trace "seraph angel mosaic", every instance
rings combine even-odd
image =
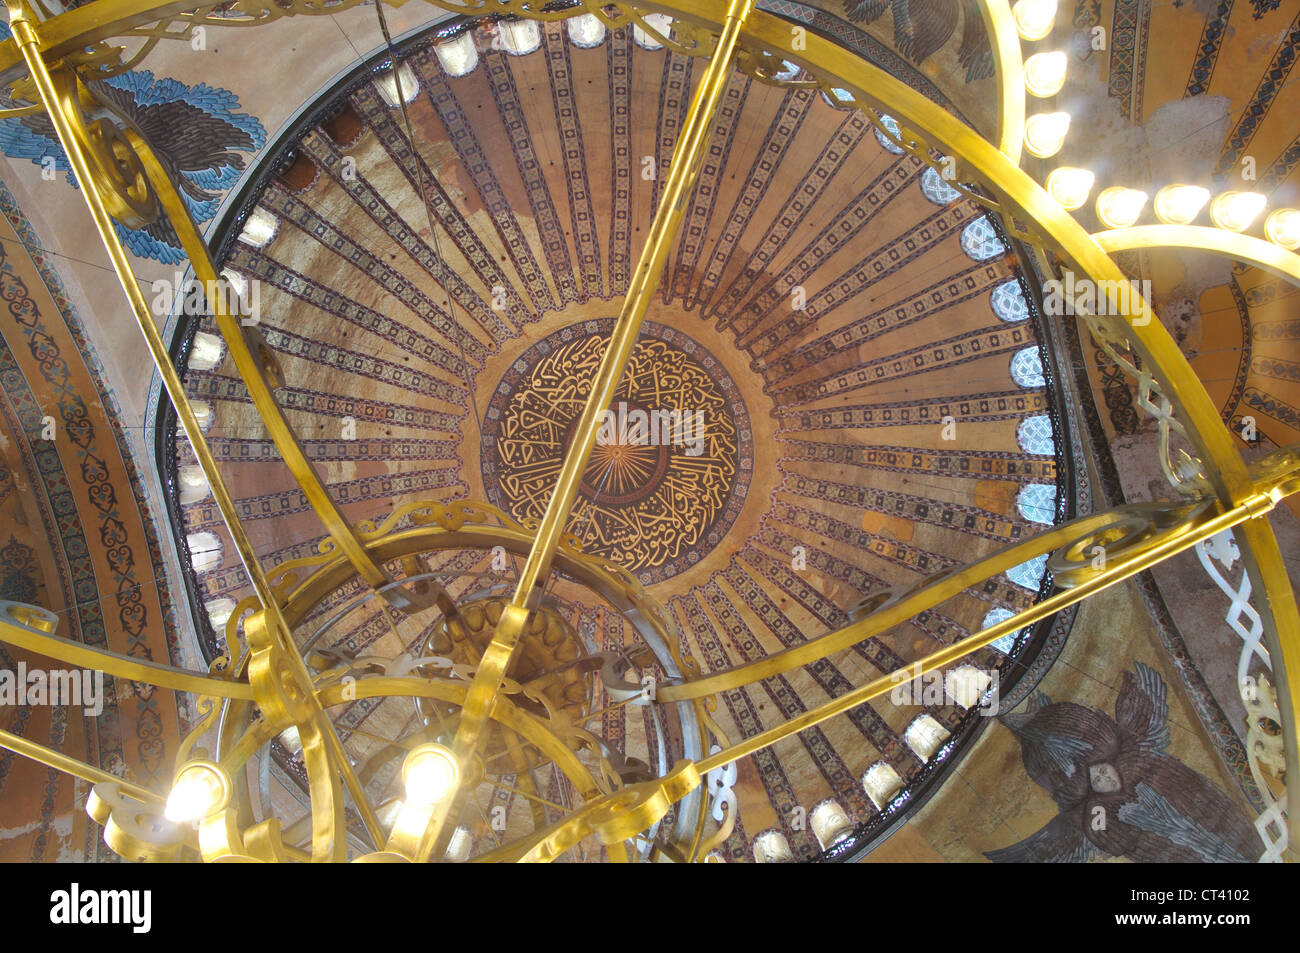
[[[176,182],[194,220],[201,225],[214,217],[226,191],[235,184],[247,165],[243,153],[253,153],[265,146],[266,132],[257,117],[238,111],[240,103],[234,92],[201,84],[190,86],[170,78],[156,78],[148,69],[126,73],[95,84],[99,91],[130,119],[155,148],[171,179]],[[0,120],[0,151],[12,158],[27,158],[49,170],[64,173],[75,187],[69,164],[47,116],[40,114]],[[137,255],[173,265],[186,259],[167,217],[161,215],[158,221],[140,230],[116,225],[124,244]]]
[[[1011,846],[985,853],[994,862],[1084,862],[1104,854],[1140,862],[1255,862],[1264,849],[1253,825],[1232,801],[1203,776],[1165,752],[1170,741],[1165,683],[1155,670],[1137,661],[1132,672],[1125,672],[1113,718],[1097,709],[1069,702],[1054,703],[1040,691],[1031,698],[1024,713],[1004,716],[1002,720],[1019,738],[1025,770],[1056,802],[1060,812],[1038,832]]]

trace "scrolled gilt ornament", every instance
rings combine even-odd
[[[590,823],[599,840],[607,846],[627,839],[649,828],[666,814],[672,804],[680,800],[702,783],[696,764],[690,761],[679,761],[666,775],[658,779],[630,786],[605,797],[590,817]]]
[[[250,856],[246,849],[243,837],[238,826],[237,812],[231,808],[224,808],[201,820],[198,825],[198,839],[201,856],[205,863],[224,862],[257,862],[258,858]]]
[[[222,699],[215,696],[199,696],[195,706],[196,714],[200,716],[192,729],[180,743],[174,763],[174,771],[179,771],[182,765],[194,758],[206,758],[209,752],[197,746],[198,741],[209,731],[217,725],[223,710]],[[229,660],[222,656],[215,660],[210,668],[210,672],[217,675],[222,669],[219,663]]]
[[[1246,710],[1247,735],[1246,744],[1248,755],[1253,763],[1257,763],[1261,769],[1279,781],[1285,779],[1286,763],[1283,737],[1280,726],[1281,718],[1275,689],[1267,676],[1261,674],[1252,680],[1243,682],[1241,694]]]
[[[1213,503],[1209,498],[1189,503],[1141,503],[1118,508],[1110,513],[1106,523],[1085,533],[1058,550],[1048,559],[1047,568],[1057,586],[1063,589],[1073,588],[1105,572],[1109,565],[1137,556],[1194,528]]]
[[[940,156],[915,130],[900,126],[896,132],[886,125],[883,115],[876,109],[863,103],[857,96],[837,85],[834,80],[810,69],[813,80],[782,80],[774,78],[766,81],[774,85],[818,88],[829,101],[844,109],[856,109],[862,113],[878,135],[895,145],[905,153],[935,170],[949,186],[966,198],[1005,217],[1001,206],[991,198],[974,190],[964,183],[978,178],[968,167],[959,164],[957,157]]]
[[[249,678],[255,700],[267,723],[285,729],[291,724],[301,725],[311,720],[315,714],[311,702],[313,687],[302,682],[271,628],[272,623],[264,609],[250,615],[244,626],[251,653],[248,666]]]
[[[104,842],[123,859],[136,862],[173,862],[186,840],[188,831],[165,818],[162,803],[141,801],[125,793],[117,783],[100,783],[93,786],[86,805],[87,814],[103,827]]]
[[[796,88],[817,89],[818,82],[809,78],[797,79],[798,67],[791,71],[791,65],[779,55],[769,50],[742,44],[737,50],[736,59],[737,69],[763,83],[780,88]]]
[[[1276,449],[1250,464],[1250,471],[1253,482],[1278,500],[1300,491],[1300,444]]]
[[[623,26],[630,20],[655,40],[674,52],[692,56],[711,56],[717,44],[718,35],[705,27],[680,20],[672,22],[672,29],[666,33],[660,30],[652,23],[646,20],[640,13],[629,7],[619,6],[619,10],[623,17],[611,23],[612,26]]]
[[[141,228],[156,221],[162,210],[149,182],[143,164],[115,115],[81,81],[71,67],[65,65],[50,72],[60,107],[86,157],[96,188],[103,198],[108,211],[114,218],[129,228]],[[89,118],[98,112],[99,118]]]
[[[1082,316],[1097,346],[1123,371],[1136,380],[1137,406],[1156,421],[1159,444],[1159,456],[1161,467],[1170,485],[1185,497],[1196,498],[1210,493],[1211,487],[1204,461],[1181,448],[1173,448],[1171,441],[1174,434],[1186,440],[1187,430],[1175,415],[1173,403],[1161,392],[1159,384],[1148,369],[1139,370],[1131,335],[1132,331],[1122,316],[1110,315],[1100,316],[1084,310]]]

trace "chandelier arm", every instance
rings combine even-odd
[[[543,595],[546,578],[595,442],[602,413],[608,408],[630,356],[685,209],[685,193],[698,176],[713,117],[727,85],[739,33],[756,0],[730,0],[723,27],[708,68],[696,92],[674,152],[661,203],[650,226],[620,312],[544,514],[522,570],[512,604],[506,608],[481,661],[467,698],[453,748],[463,761],[473,754],[506,670],[527,621]],[[449,806],[447,799],[433,812],[429,841],[439,842]]]
[[[1123,511],[1116,509],[1077,518],[1024,541],[1005,548],[979,561],[932,580],[923,579],[913,590],[849,625],[748,663],[721,670],[684,683],[658,687],[657,697],[665,701],[679,701],[706,697],[746,685],[814,663],[886,631],[947,600],[980,582],[1036,557],[1053,552],[1075,539],[1098,530],[1115,521]]]
[[[346,860],[347,853],[346,838],[347,825],[338,773],[333,763],[326,737],[335,733],[324,714],[298,725],[299,737],[303,747],[303,763],[307,773],[312,824],[311,862],[341,862]]]
[[[1244,541],[1239,550],[1254,591],[1256,607],[1264,624],[1264,639],[1273,662],[1271,669],[1275,679],[1282,725],[1286,765],[1286,802],[1293,805],[1300,803],[1300,749],[1295,728],[1300,722],[1300,685],[1293,680],[1300,679],[1300,615],[1276,536],[1266,520],[1254,520],[1245,524],[1238,538]],[[1289,839],[1293,859],[1300,854],[1300,825],[1290,824]]]
[[[60,68],[58,89],[39,52],[39,37],[25,0],[7,0],[11,25],[38,93],[77,178],[85,200],[167,390],[206,477],[262,606],[259,620],[265,634],[263,676],[275,684],[258,689],[257,669],[250,670],[253,695],[271,697],[293,683],[310,698],[310,679],[282,617],[277,596],[271,588],[242,524],[132,271],[100,189],[114,199],[118,217],[155,215],[158,193],[202,280],[215,281],[216,275],[191,219],[147,143],[129,127],[121,130],[106,119],[95,123],[92,137],[80,112],[88,91],[68,67]],[[373,833],[379,829],[326,714],[316,705],[310,735],[309,769],[314,814],[313,855],[339,860],[338,851],[347,849],[330,819],[343,816],[335,772],[341,773],[357,801],[357,807]],[[179,677],[163,666],[134,662],[142,673],[169,680]],[[81,139],[102,144],[106,154],[95,156],[100,175],[95,174]],[[237,332],[239,327],[217,302],[218,317]],[[17,638],[42,641],[50,636],[18,630]],[[215,686],[205,679],[196,690],[204,694],[216,694]],[[149,183],[159,187],[151,193]]]
[[[703,777],[691,761],[680,761],[662,778],[633,785],[590,802],[574,813],[541,831],[476,858],[474,862],[552,862],[586,837],[594,835],[604,844],[611,859],[626,846],[623,842],[636,837],[663,817],[672,806],[700,787]],[[671,848],[665,852],[670,856],[680,856],[680,851]]]
[[[120,36],[135,28],[153,25],[159,21],[196,8],[194,0],[100,0],[96,3],[81,6],[42,21],[37,49],[42,56],[52,61],[77,53],[111,38]],[[24,65],[24,56],[16,32],[14,38],[0,42],[0,84],[8,84],[21,77]]]
[[[280,730],[265,719],[259,718],[248,725],[242,733],[221,754],[218,763],[232,779],[256,752],[279,734]]]
[[[205,674],[70,641],[53,633],[58,621],[57,615],[40,607],[0,600],[0,642],[84,668],[105,673],[117,678],[150,684],[162,688],[232,699],[253,699],[252,689],[247,682],[222,679]]]
[[[1255,266],[1281,279],[1300,285],[1300,256],[1269,241],[1219,228],[1189,225],[1145,225],[1097,232],[1091,236],[1108,255],[1122,251],[1160,248],[1203,251]]]
[[[93,785],[102,784],[116,784],[125,793],[138,800],[161,805],[164,799],[161,795],[141,786],[26,738],[0,729],[0,748],[6,749],[51,768],[81,779]]]
[[[562,547],[555,554],[560,570],[599,594],[626,616],[672,677],[681,677],[674,672],[682,659],[676,633],[662,606],[646,593],[637,580],[602,560]],[[420,525],[393,530],[365,540],[373,557],[383,562],[424,550],[457,548],[490,549],[499,545],[511,554],[526,555],[535,538],[529,530],[505,526],[463,523],[455,527]],[[351,564],[341,556],[331,554],[298,560],[290,574],[296,584],[287,595],[284,609],[289,625],[295,628],[320,601],[355,574]],[[295,573],[311,568],[311,574],[298,583]],[[628,684],[627,689],[639,692],[641,686]]]
[[[488,550],[501,545],[507,552],[526,554],[533,542],[532,533],[489,505],[462,501],[453,507],[439,502],[416,502],[399,507],[376,528],[363,530],[363,536],[374,557],[383,563],[419,552],[462,548]],[[619,567],[576,551],[568,540],[555,552],[559,569],[604,598],[630,622],[672,679],[698,670],[680,655],[675,631],[662,607],[644,591],[640,583]],[[321,600],[353,575],[350,564],[335,553],[303,558],[277,567],[277,586],[287,590],[284,613],[290,625],[296,627]],[[701,725],[694,716],[699,703],[676,702],[681,731],[685,757],[703,756]],[[698,795],[690,794],[673,837],[685,846],[696,823],[691,817],[704,813],[708,805]],[[620,668],[607,658],[602,664],[601,677],[608,687],[622,688],[639,697],[641,685],[619,681]],[[404,516],[410,516],[412,527],[403,526]],[[331,698],[340,697],[337,685]],[[470,519],[495,522],[466,522]]]
[[[114,127],[98,121],[94,142],[103,142],[107,154],[95,156],[97,176],[82,140],[91,141],[81,112],[83,85],[66,66],[59,70],[59,90],[38,49],[40,40],[24,0],[6,0],[13,30],[42,103],[70,163],[93,220],[183,428],[190,441],[255,591],[264,605],[275,606],[275,598],[212,455],[137,282],[101,190],[115,200],[115,207],[148,215],[154,197],[144,179],[138,154],[126,155],[115,148],[122,140],[113,141]],[[117,178],[117,182],[103,180],[106,165]]]
[[[1108,567],[1070,589],[1063,590],[1012,617],[926,656],[903,671],[885,675],[836,699],[707,757],[696,765],[702,774],[713,770],[886,693],[899,684],[902,673],[910,680],[950,664],[1010,633],[1082,600],[1175,555],[1224,530],[1243,523],[1256,523],[1275,506],[1280,497],[1261,491],[1236,507],[1218,515],[1202,518],[1204,507],[1187,514],[1181,522],[1163,530],[1131,556],[1108,561]]]
[[[682,678],[682,670],[693,670],[680,653],[677,636],[661,605],[646,593],[639,582],[614,566],[565,547],[558,549],[556,555],[559,570],[600,595],[629,620],[671,678]],[[498,545],[513,554],[526,554],[534,539],[528,530],[504,526],[460,523],[453,529],[440,525],[397,529],[368,538],[366,544],[373,556],[384,562],[418,552],[461,548],[490,550]],[[289,625],[296,628],[320,600],[353,577],[354,571],[345,558],[335,554],[299,559],[285,577],[287,584],[297,583],[286,598],[284,612]],[[620,669],[608,655],[602,663],[601,678],[616,691],[640,695],[641,685],[617,680]],[[311,567],[314,572],[298,583],[297,573]]]
[[[338,0],[327,4],[312,0],[243,0],[222,14],[213,14],[214,4],[197,4],[192,0],[96,0],[95,4],[79,7],[42,19],[41,53],[51,60],[78,56],[104,70],[103,76],[122,72],[121,47],[110,47],[106,41],[117,38],[143,38],[150,47],[161,39],[188,40],[194,26],[235,28],[256,27],[292,16],[333,16],[359,5],[365,0]],[[554,11],[530,0],[465,0],[425,0],[429,5],[449,13],[469,17],[489,15],[513,15],[546,22],[559,21],[590,12],[613,30],[633,23],[668,48],[685,55],[706,56],[712,52],[711,46],[674,41],[643,18],[648,11],[671,12],[673,7],[661,3],[613,4],[592,0]],[[0,41],[0,86],[21,78],[22,58],[13,40]],[[707,21],[688,10],[674,11],[677,17],[704,25]],[[131,66],[137,65],[147,51],[132,56]],[[404,0],[385,0],[393,7],[401,6]]]
[[[515,768],[517,781],[520,786],[520,794],[529,800],[530,811],[535,827],[543,827],[546,823],[546,814],[538,796],[532,766],[526,757],[519,742],[519,736],[512,732],[508,734],[506,741],[508,753]],[[561,808],[562,813],[568,813],[568,808]],[[498,785],[503,789],[510,790],[504,785]],[[499,839],[496,846],[501,846]]]
[[[1009,4],[1004,0],[977,0],[992,52],[998,96],[997,132],[1000,151],[1013,163],[1019,164],[1022,156],[1026,109],[1026,95],[1021,45]]]
[[[104,119],[96,123],[97,136],[86,141],[106,141],[111,152],[96,157],[101,175],[96,177],[77,131],[88,134],[80,112],[87,90],[66,66],[60,72],[61,96],[38,51],[39,39],[23,0],[8,0],[11,23],[38,93],[67,156],[153,358],[209,484],[260,602],[275,645],[270,651],[287,659],[294,679],[311,684],[282,619],[278,603],[247,536],[177,374],[146,305],[100,191],[101,187],[114,199],[118,217],[156,214],[157,193],[150,193],[147,180],[161,181],[160,191],[179,205],[179,199],[144,140],[128,127],[123,131]],[[318,713],[322,729],[307,731],[312,742],[307,760],[313,795],[315,853],[338,860],[331,818],[341,813],[334,767],[329,764],[331,757],[358,797],[361,790],[323,711]],[[238,691],[214,678],[191,682],[192,675],[178,675],[166,666],[130,661],[124,677],[141,676],[159,686],[241,698],[246,691],[257,694],[254,684]],[[194,238],[193,225],[187,214],[170,216],[184,244],[187,222]],[[357,807],[373,830],[378,828],[362,796]],[[101,654],[97,659],[116,674],[124,663]],[[37,633],[18,631],[17,636],[30,643],[49,639]],[[87,647],[60,646],[70,658]],[[191,247],[196,267],[206,260],[206,250],[200,255]],[[209,265],[208,274],[199,273],[207,282],[216,280]],[[105,167],[121,181],[103,179]]]
[[[1124,518],[1142,514],[1140,509],[1120,508],[1072,521],[969,566],[945,574],[843,628],[747,664],[716,672],[694,681],[658,688],[657,697],[668,702],[709,696],[777,675],[822,659],[887,630],[943,602],[977,583],[1023,562],[1068,544],[1071,550],[1087,551],[1090,542],[1100,544],[1103,531],[1123,525]],[[1103,570],[1084,570],[1077,584],[1055,594],[986,631],[997,630],[989,642],[1035,622],[1131,576],[1221,530],[1256,518],[1271,510],[1282,496],[1264,487],[1241,504],[1210,522],[1219,528],[1210,531],[1195,523],[1209,501],[1187,510],[1186,504],[1173,504],[1166,514],[1184,511],[1180,519],[1161,524],[1158,536],[1149,536],[1138,555],[1121,561],[1110,561]],[[1147,524],[1155,530],[1155,520]]]
[[[254,613],[245,621],[245,633],[250,648],[249,679],[257,703],[265,720],[281,731],[291,725],[297,726],[304,746],[304,763],[307,768],[312,799],[314,824],[321,825],[313,828],[313,854],[324,855],[341,848],[343,826],[328,829],[324,826],[331,815],[342,817],[342,800],[338,785],[340,775],[371,838],[377,843],[382,840],[382,829],[371,808],[316,689],[277,604],[273,615],[268,608]],[[305,733],[311,735],[313,742],[309,756]],[[322,799],[321,810],[317,812],[317,791]]]
[[[579,796],[585,800],[595,799],[603,793],[596,779],[576,755],[540,720],[524,711],[504,697],[498,697],[490,716],[524,738],[553,760],[574,783]],[[328,708],[348,700],[382,697],[424,697],[463,706],[470,684],[456,681],[387,676],[371,676],[358,679],[346,686],[334,684],[320,689],[318,694],[323,705]]]
[[[258,360],[252,354],[237,318],[229,313],[221,295],[213,295],[212,306],[216,323],[220,329],[256,409],[286,463],[319,519],[359,574],[373,588],[392,587],[393,580],[375,563],[325,488],[274,397]],[[147,140],[128,126],[126,134],[142,164],[167,217],[172,224],[198,278],[206,288],[215,287],[218,276],[209,251],[171,179],[161,165]],[[318,707],[314,716],[323,745],[324,761],[335,765],[373,842],[382,841],[382,830],[326,713]],[[296,675],[310,685],[309,676],[281,614],[278,599],[273,595],[267,608],[280,650],[289,658]],[[397,595],[406,591],[388,588],[384,595],[401,606],[415,608],[415,600],[404,601]],[[200,431],[198,441],[207,443]],[[330,800],[337,798],[331,787]],[[330,838],[338,839],[336,830]]]

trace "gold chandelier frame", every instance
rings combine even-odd
[[[633,24],[673,51],[709,59],[677,144],[659,207],[547,509],[536,524],[519,524],[484,503],[417,503],[400,508],[379,526],[349,524],[312,468],[272,391],[279,371],[266,344],[219,300],[210,304],[230,355],[286,464],[329,534],[319,554],[266,572],[259,562],[133,274],[113,220],[135,228],[166,215],[204,286],[218,279],[209,249],[148,141],[87,84],[133,69],[163,40],[188,40],[196,26],[253,27],[286,17],[335,14],[361,0],[248,0],[196,7],[193,0],[99,0],[55,16],[22,0],[6,0],[14,39],[0,43],[0,78],[17,104],[0,117],[47,113],[253,588],[226,623],[226,651],[205,674],[132,658],[59,638],[54,614],[37,606],[0,602],[0,641],[65,662],[199,696],[200,720],[182,745],[175,775],[195,766],[238,777],[253,755],[290,727],[299,732],[311,799],[309,851],[290,844],[276,818],[253,823],[245,786],[234,784],[193,829],[164,818],[165,793],[151,791],[9,732],[0,732],[0,746],[92,783],[89,810],[113,849],[130,860],[173,860],[189,847],[207,861],[346,861],[345,789],[374,847],[362,861],[422,861],[443,856],[468,786],[429,805],[406,804],[391,825],[380,824],[326,711],[345,699],[407,696],[439,699],[461,709],[450,749],[462,767],[472,766],[489,721],[501,722],[552,757],[584,802],[573,814],[476,859],[549,862],[594,834],[611,859],[701,860],[732,831],[735,807],[708,837],[703,783],[709,773],[883,694],[897,682],[887,674],[753,737],[730,743],[711,719],[716,694],[816,661],[882,632],[1035,555],[1049,554],[1057,591],[1030,608],[918,661],[912,674],[931,672],[1231,528],[1251,582],[1276,685],[1287,765],[1296,767],[1300,698],[1288,678],[1300,670],[1300,616],[1267,512],[1300,488],[1300,449],[1286,447],[1248,466],[1189,362],[1140,296],[1117,294],[1126,277],[1111,256],[1123,250],[1168,247],[1220,253],[1300,285],[1300,256],[1265,240],[1197,226],[1136,226],[1091,234],[1022,166],[1026,110],[1022,52],[1010,8],[1003,0],[979,0],[993,52],[999,98],[995,136],[984,136],[890,74],[815,32],[754,8],[754,0],[611,3],[588,0],[557,10],[529,0],[425,0],[452,14],[558,20],[589,13],[613,29]],[[842,108],[859,109],[881,136],[934,169],[957,167],[945,180],[999,217],[1045,276],[1067,267],[1107,288],[1113,317],[1083,315],[1096,341],[1137,384],[1140,406],[1158,421],[1163,466],[1179,497],[1172,503],[1130,505],[1072,520],[969,565],[869,599],[872,610],[845,627],[750,663],[704,675],[680,653],[670,617],[624,569],[584,554],[564,528],[597,432],[633,346],[700,165],[714,113],[733,65],[766,83],[817,88]],[[624,785],[606,763],[594,775],[575,750],[599,751],[599,739],[560,719],[540,720],[516,703],[531,690],[504,675],[550,576],[558,570],[585,583],[634,621],[671,677],[656,701],[678,706],[688,756],[657,779]],[[412,586],[421,553],[454,547],[501,547],[526,557],[517,587],[480,661],[460,679],[371,673],[344,685],[344,668],[311,669],[291,636],[295,625],[329,593],[356,577],[402,612],[449,604],[438,585]],[[1285,824],[1285,802],[1300,795],[1300,777],[1291,769],[1286,793],[1260,792],[1273,801],[1273,822],[1293,851],[1300,840]],[[632,844],[672,811],[675,823],[643,854]],[[612,663],[604,673],[611,698],[637,690]],[[196,744],[219,721],[225,728],[211,753]],[[402,559],[406,577],[394,580],[383,566]],[[672,17],[671,33],[645,18],[651,13]],[[113,39],[137,44],[130,57]]]

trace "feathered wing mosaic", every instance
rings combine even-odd
[[[266,132],[258,118],[239,111],[239,98],[231,91],[202,84],[190,86],[170,78],[157,78],[149,70],[125,73],[96,85],[152,144],[172,179],[177,182],[192,217],[201,224],[213,218],[225,193],[236,183],[247,165],[243,153],[255,153],[266,144]],[[51,174],[62,173],[76,188],[69,164],[46,114],[0,120],[0,151],[12,158],[28,158]],[[116,226],[125,245],[137,255],[173,265],[187,260],[166,217],[162,218],[141,230]]]
[[[1165,682],[1153,668],[1136,661],[1132,672],[1125,672],[1113,718],[1100,710],[1070,702],[1054,703],[1041,692],[1031,698],[1024,713],[1005,716],[1002,720],[1019,738],[1026,772],[1056,801],[1060,813],[1039,831],[1014,845],[985,853],[994,862],[1082,862],[1104,854],[1140,862],[1254,862],[1261,850],[1254,828],[1234,803],[1206,778],[1166,752],[1170,741]]]

